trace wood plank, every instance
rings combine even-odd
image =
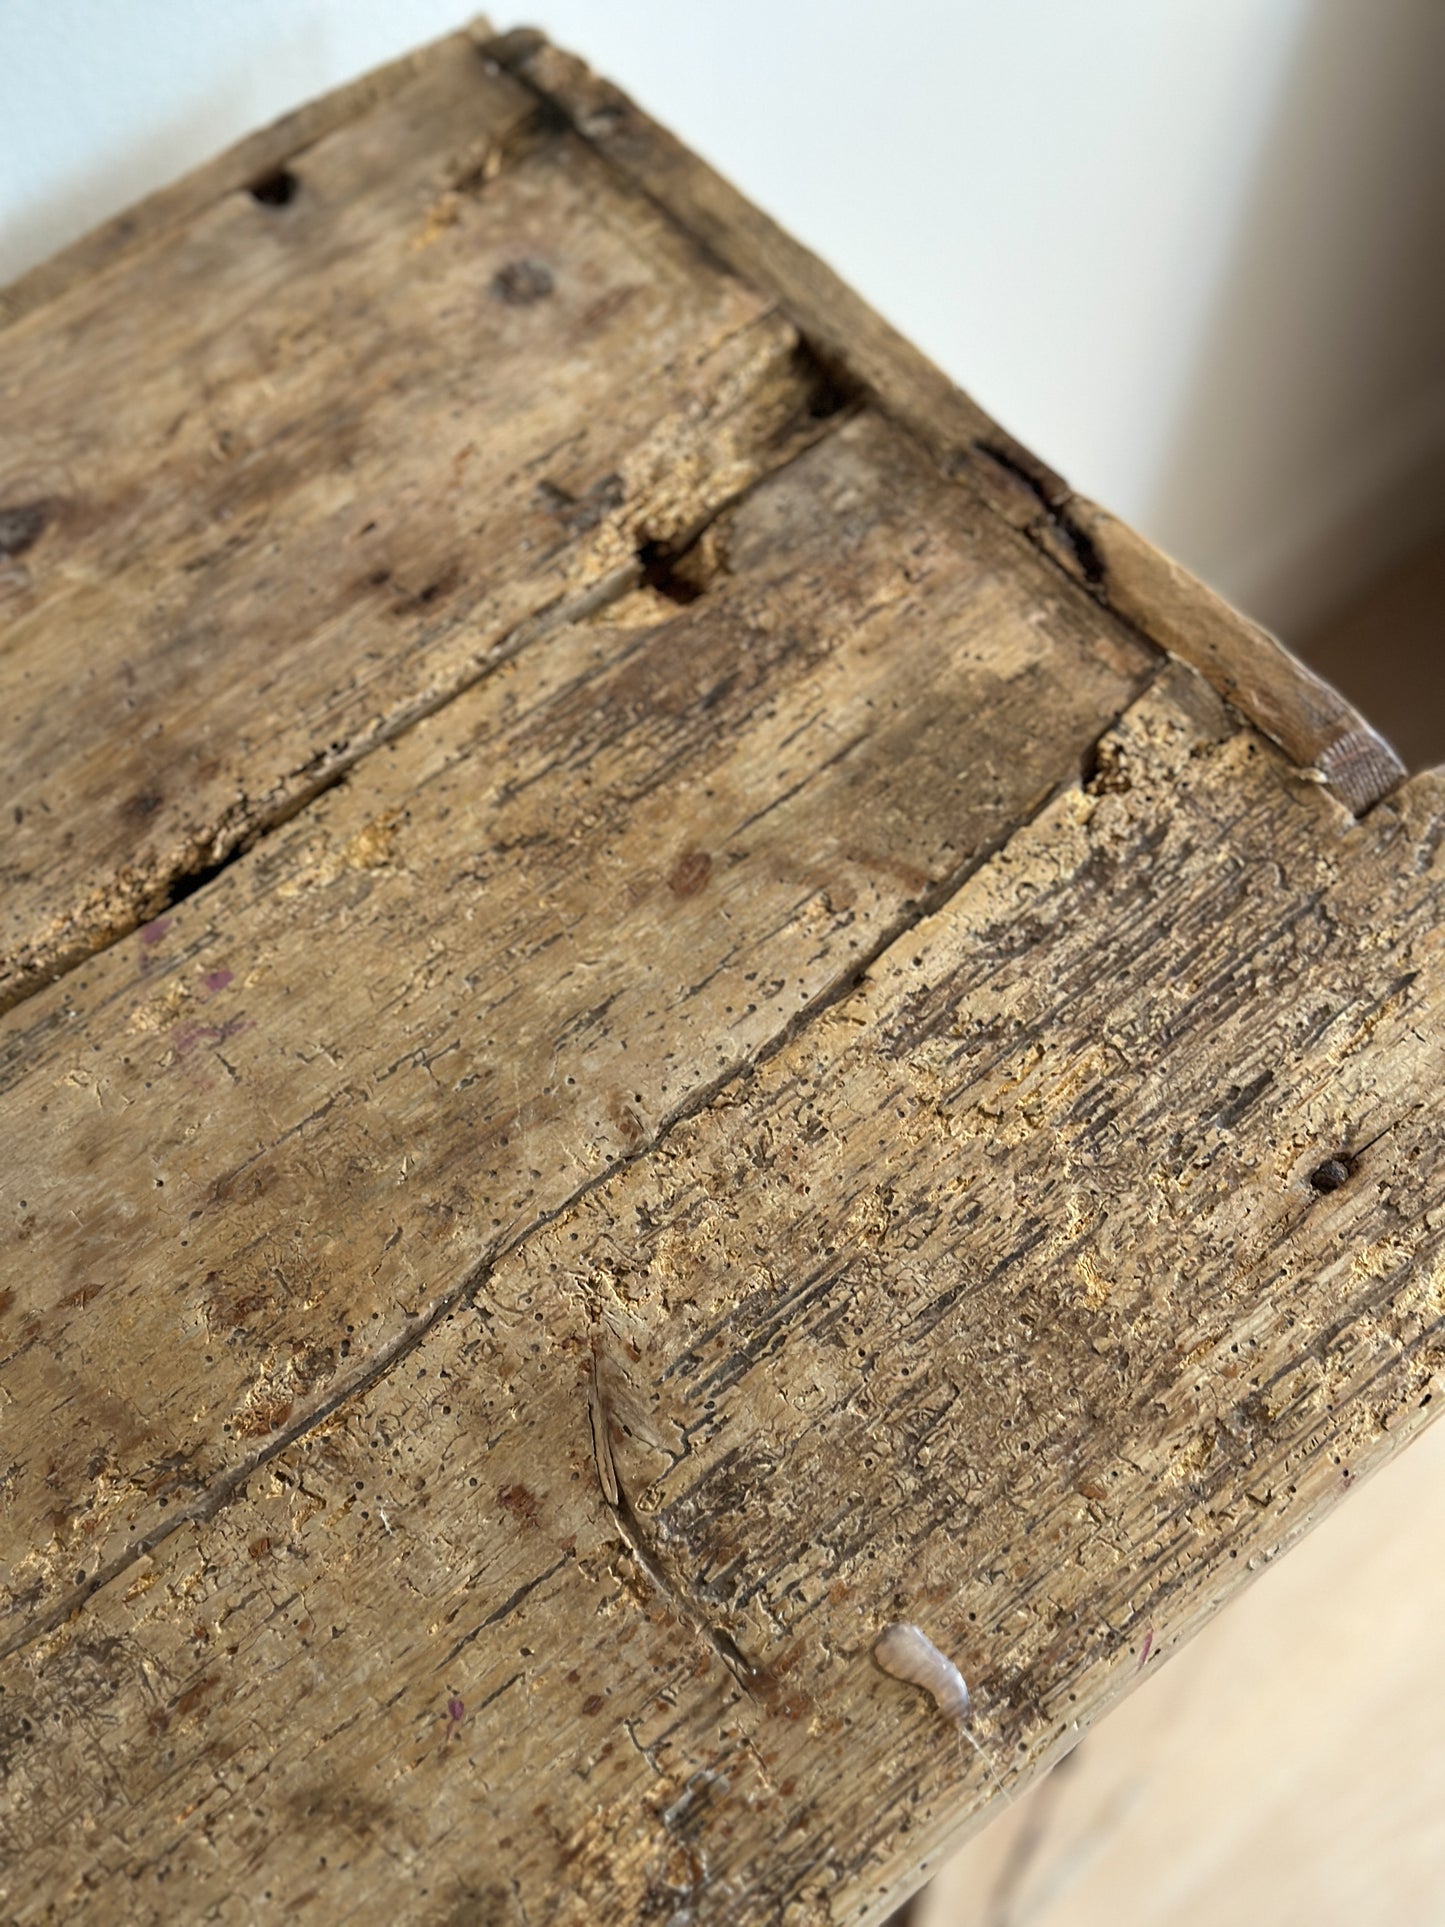
[[[379,1382],[273,1457],[210,1520],[188,1519],[54,1633],[6,1661],[8,1903],[21,1923],[76,1904],[142,1921],[200,1912],[260,1883],[276,1911],[376,1920],[881,1920],[990,1796],[985,1770],[869,1653],[884,1622],[920,1619],[973,1683],[978,1737],[999,1776],[1022,1785],[1132,1682],[1149,1650],[1177,1642],[1422,1424],[1445,1353],[1444,777],[1416,778],[1357,825],[1178,669],[1130,708],[1085,788],[1070,787],[782,1048],[492,1266],[473,1294]]]
[[[1198,669],[1245,717],[1276,741],[1301,768],[1315,770],[1350,809],[1361,813],[1393,788],[1406,774],[1399,757],[1355,709],[1271,635],[1234,610],[1116,518],[1104,514],[1018,443],[827,267],[643,112],[622,91],[529,28],[482,42],[492,62],[525,80],[625,176],[755,287],[773,291],[817,353],[913,433],[948,472],[1023,531],[1058,565],[1162,648]]]
[[[3,1178],[17,1241],[0,1396],[22,1420],[8,1440],[5,1635],[20,1639],[133,1556],[135,1546],[235,1482],[268,1442],[308,1422],[408,1344],[502,1250],[772,1047],[1077,767],[1102,729],[1155,668],[1151,656],[1045,568],[1014,532],[983,525],[892,427],[864,417],[751,493],[683,563],[682,607],[650,588],[510,661],[179,906],[0,1020],[0,1073],[12,1149]]]
[[[281,169],[337,129],[360,118],[405,86],[433,71],[455,70],[461,50],[487,30],[480,17],[465,34],[452,35],[406,54],[290,111],[95,228],[0,290],[0,330],[63,293],[185,225],[222,198],[255,183],[266,183]]]
[[[723,273],[568,133],[550,131],[532,93],[487,67],[463,37],[440,49],[370,112],[309,147],[284,207],[233,192],[104,272],[82,277],[0,337],[0,597],[7,621],[0,661],[0,738],[11,802],[0,859],[0,1008],[145,919],[537,631],[627,584],[638,557],[682,544],[723,503],[821,432],[831,392],[769,300]]]

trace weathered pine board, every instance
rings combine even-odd
[[[879,1921],[990,1794],[983,1766],[868,1656],[882,1623],[914,1616],[966,1667],[982,1746],[1000,1776],[1026,1779],[1107,1703],[1420,1424],[1445,1352],[1445,1045],[1437,1015],[1445,970],[1445,780],[1417,777],[1358,824],[1177,669],[1128,711],[1086,787],[1069,787],[781,1050],[514,1250],[391,1373],[266,1463],[211,1521],[189,1521],[0,1673],[9,1765],[5,1845],[14,1918],[335,1917],[429,1921]],[[1349,1167],[1335,1189],[1311,1181],[1331,1156]]]
[[[755,286],[771,288],[815,349],[917,437],[944,469],[1029,536],[1051,560],[1163,649],[1190,663],[1302,767],[1315,769],[1349,808],[1361,812],[1391,790],[1406,773],[1397,754],[1342,696],[1268,633],[1224,602],[1122,522],[1073,492],[1062,479],[1019,444],[828,268],[611,84],[531,28],[490,39],[477,27],[486,55],[522,79],[618,169]]]
[[[239,1475],[277,1433],[303,1425],[416,1334],[481,1265],[779,1040],[1068,776],[1157,664],[1008,530],[972,509],[888,423],[861,416],[753,491],[681,565],[702,593],[682,606],[646,589],[526,650],[379,755],[183,903],[0,1018],[0,1074],[10,1142],[4,1178],[21,1260],[5,1289],[6,1522],[0,1645],[20,1639],[131,1558],[135,1545]]]
[[[285,114],[242,139],[206,163],[145,197],[0,289],[0,329],[21,318],[87,277],[94,277],[120,260],[190,222],[227,194],[268,181],[342,125],[359,118],[407,84],[457,62],[455,39],[427,44]],[[487,23],[479,16],[467,31],[473,41],[487,32]],[[506,146],[498,143],[498,159]]]
[[[0,744],[8,785],[0,871],[0,1007],[161,909],[179,890],[297,808],[365,752],[453,694],[544,624],[619,588],[639,551],[682,544],[720,505],[820,432],[831,391],[768,296],[729,276],[460,36],[434,50],[364,115],[315,142],[295,164],[292,200],[267,206],[239,187],[93,274],[72,279],[0,334]]]

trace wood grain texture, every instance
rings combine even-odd
[[[433,50],[312,131],[289,199],[259,204],[222,169],[56,277],[0,337],[8,440],[0,457],[5,752],[18,785],[4,868],[10,1008],[0,1020],[7,1258],[0,1284],[0,1911],[7,1919],[753,1923],[881,1920],[1008,1783],[1039,1773],[1138,1673],[1423,1424],[1445,1350],[1444,777],[1415,779],[1353,820],[1391,773],[1245,624],[1073,498],[785,238],[608,89],[534,37]],[[915,1621],[965,1673],[984,1759],[870,1656],[881,1628]],[[1195,654],[1247,712],[1239,650],[1263,651],[1271,730],[1331,785],[1311,781],[1135,628]]]
[[[817,435],[834,398],[771,301],[723,274],[570,134],[549,129],[532,94],[486,66],[464,36],[441,47],[367,113],[308,148],[286,206],[232,192],[105,272],[82,277],[0,337],[0,606],[0,738],[9,804],[0,861],[0,1007],[137,924],[339,777],[361,755],[446,700],[546,624],[626,585],[638,555],[680,546],[723,503]]]
[[[466,35],[455,35],[415,50],[285,114],[107,221],[0,289],[0,330],[188,223],[228,194],[266,180],[340,127],[357,120],[399,90],[433,72],[457,69],[459,49],[488,29],[479,16]]]
[[[1392,790],[1404,776],[1404,765],[1395,751],[1332,686],[1270,636],[1120,520],[1076,496],[1069,513],[1094,548],[1109,583],[1109,605],[1174,654],[1193,663],[1232,704],[1285,749],[1298,766],[1315,773],[1347,807],[1359,814]]]
[[[870,1645],[887,1620],[913,1618],[960,1664],[974,1692],[974,1725],[998,1773],[1021,1783],[1134,1679],[1143,1655],[1182,1638],[1414,1429],[1445,1360],[1444,781],[1418,777],[1358,825],[1178,669],[1127,712],[1086,787],[1069,787],[797,1036],[500,1260],[393,1371],[257,1469],[211,1520],[187,1520],[53,1633],[5,1661],[7,1902],[19,1922],[89,1912],[146,1921],[247,1907],[368,1920],[880,1921],[988,1798],[987,1776],[922,1699],[875,1668]],[[1332,1157],[1347,1175],[1327,1190],[1311,1177]]]
[[[1019,444],[828,268],[613,86],[533,30],[524,28],[484,43],[487,53],[565,115],[588,143],[752,285],[771,290],[817,352],[910,430],[949,473],[1029,535],[1042,552],[1160,647],[1198,669],[1245,717],[1281,745],[1300,767],[1315,769],[1350,810],[1362,813],[1404,778],[1400,758],[1356,710],[1267,632],[1241,615],[1124,524],[1074,493],[1060,477]]]
[[[706,592],[681,606],[649,588],[521,653],[179,906],[0,1019],[0,1074],[13,1148],[4,1175],[24,1271],[4,1318],[14,1347],[0,1368],[0,1398],[23,1420],[8,1437],[5,1637],[13,1640],[241,1471],[265,1442],[307,1421],[406,1343],[500,1250],[771,1047],[1051,792],[1154,668],[1148,654],[1055,578],[1011,532],[969,524],[968,507],[888,424],[862,417],[753,492],[680,567],[715,571]]]
[[[626,94],[534,29],[519,29],[489,40],[479,29],[483,53],[498,67],[515,75],[561,115],[622,176],[645,193],[722,262],[753,285],[773,291],[819,355],[905,421],[935,455],[953,456],[1000,432],[992,419],[824,264],[645,113]]]

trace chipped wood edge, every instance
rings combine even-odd
[[[1229,703],[1275,741],[1302,771],[1325,784],[1357,816],[1398,787],[1408,773],[1396,752],[1344,697],[1269,632],[1253,622],[1121,520],[1082,497],[1073,496],[1070,511],[1074,523],[1096,550],[1108,585],[1110,606],[1166,649],[1197,667]]]
[[[1018,443],[830,269],[615,87],[531,28],[495,37],[478,21],[469,30],[484,57],[509,72],[565,117],[575,132],[731,271],[772,293],[826,368],[862,392],[924,445],[949,475],[967,485],[1086,591],[1162,650],[1198,670],[1236,710],[1357,816],[1390,793],[1407,775],[1399,755],[1350,703],[1278,641],[1126,525],[1080,495]]]
[[[447,50],[476,37],[486,23],[475,20],[470,27],[426,44],[292,110],[94,228],[0,290],[0,331],[53,301],[84,277],[106,270],[133,251],[158,240],[236,190],[262,179],[350,121],[361,118],[420,74]]]

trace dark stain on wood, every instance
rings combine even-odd
[[[184,1718],[190,1715],[219,1683],[221,1677],[217,1672],[205,1676],[175,1697],[171,1703],[171,1711],[177,1718]]]
[[[491,283],[491,293],[498,299],[512,306],[528,306],[546,298],[553,292],[555,285],[554,273],[545,262],[532,258],[520,258],[506,264],[496,272]]]
[[[539,1524],[540,1508],[537,1498],[527,1486],[519,1482],[498,1489],[498,1503],[523,1525],[534,1528]]]
[[[714,860],[708,851],[692,849],[681,854],[668,873],[668,887],[676,897],[685,899],[695,896],[704,889],[711,875]]]
[[[45,499],[0,507],[0,556],[16,557],[25,553],[37,543],[48,525],[52,515],[52,504]]]

